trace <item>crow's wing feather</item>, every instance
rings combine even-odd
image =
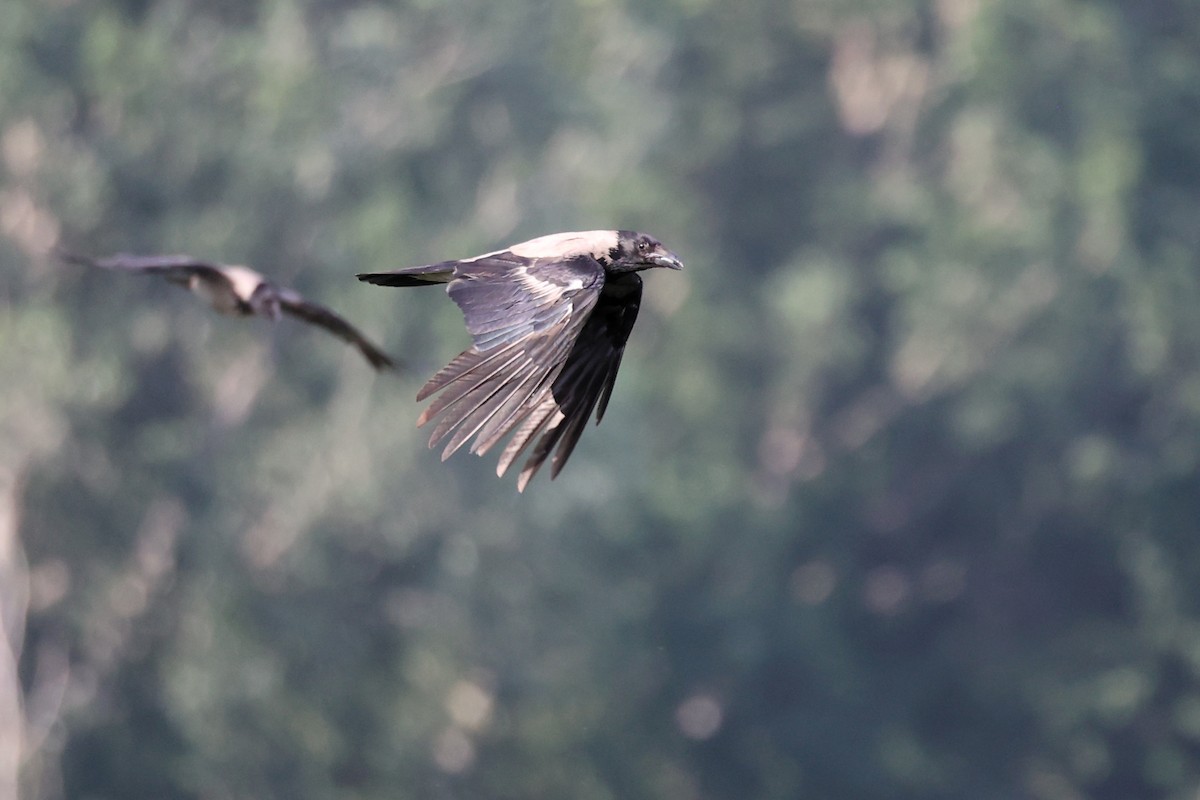
[[[506,252],[497,256],[487,256],[461,263],[447,289],[448,293],[460,308],[477,349],[485,351],[504,343],[510,343],[558,326],[567,317],[577,315],[571,302],[576,297],[599,294],[604,282],[604,268],[592,257],[578,257],[566,260],[521,259]]]
[[[293,290],[280,290],[279,297],[280,305],[284,311],[304,321],[318,326],[356,347],[375,369],[394,368],[395,364],[391,358],[372,343],[356,328],[345,319],[328,308],[307,300]]]
[[[80,255],[59,248],[56,253],[62,260],[72,263],[112,270],[138,272],[183,277],[199,274],[215,279],[226,279],[219,265],[184,255],[143,255],[119,254],[109,257],[98,258]]]
[[[547,403],[550,407],[543,430],[534,430],[510,457],[514,459],[537,433],[542,434],[518,477],[518,489],[522,490],[553,450],[551,478],[556,477],[566,463],[594,409],[598,423],[602,417],[613,388],[628,337],[636,320],[642,291],[642,281],[636,274],[630,273],[610,281],[596,308],[575,343],[565,365],[553,383]]]
[[[541,436],[517,484],[521,491],[556,445],[552,477],[563,467],[598,401],[603,412],[640,299],[641,279],[632,274],[605,281],[604,268],[594,259],[582,256],[563,261],[518,258],[506,253],[459,263],[447,291],[461,309],[475,344],[429,380],[418,395],[418,400],[442,392],[419,418],[418,425],[444,413],[431,435],[430,446],[449,436],[442,458],[446,458],[474,435],[471,451],[482,455],[508,433],[515,434],[503,451],[497,471],[501,475],[529,444]]]
[[[587,324],[604,288],[604,268],[591,257],[578,257],[564,261],[516,258],[505,252],[502,257],[486,256],[459,264],[447,291],[460,308],[475,343],[427,382],[418,395],[419,400],[441,391],[417,422],[422,425],[438,414],[443,415],[431,435],[431,447],[449,436],[442,458],[447,457],[473,436],[477,437],[471,451],[481,454],[513,429],[551,395],[551,388]]]

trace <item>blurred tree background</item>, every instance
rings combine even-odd
[[[732,800],[747,798],[1195,798],[1200,781],[1200,5],[1182,0],[763,0],[371,2],[360,0],[8,0],[0,41],[0,798],[526,798]],[[588,433],[558,481],[540,475],[523,497],[485,461],[461,454],[442,465],[415,428],[417,387],[468,342],[458,311],[441,292],[367,287],[352,274],[469,255],[551,231],[606,227],[651,231],[685,259],[687,272],[647,275],[646,300],[605,425]],[[63,266],[46,255],[55,242],[86,252],[176,252],[253,266],[345,314],[411,365],[405,374],[376,376],[349,347],[297,323],[222,319],[165,282]]]

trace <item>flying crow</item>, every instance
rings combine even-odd
[[[394,362],[347,321],[326,307],[308,301],[295,291],[278,287],[253,270],[243,266],[217,264],[198,260],[185,255],[143,256],[120,254],[107,258],[94,258],[75,254],[59,249],[56,254],[67,262],[113,270],[160,275],[199,296],[220,313],[237,316],[260,315],[276,321],[285,312],[322,328],[355,346],[375,369],[395,368]]]
[[[430,447],[449,436],[443,460],[474,436],[470,451],[482,455],[508,433],[514,434],[500,456],[497,472],[500,476],[532,441],[538,439],[517,480],[521,492],[553,449],[552,478],[563,468],[594,408],[598,424],[607,406],[628,336],[634,324],[643,288],[638,271],[656,267],[682,269],[679,259],[654,238],[637,232],[608,230],[552,234],[471,258],[385,272],[358,274],[360,280],[384,286],[417,286],[443,283],[463,314],[474,344],[432,377],[417,394],[418,402],[441,392],[419,417],[418,427],[442,413],[431,435]]]

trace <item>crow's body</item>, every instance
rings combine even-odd
[[[191,291],[220,313],[237,316],[259,315],[277,321],[283,312],[323,328],[357,348],[375,369],[394,368],[394,362],[347,321],[326,307],[309,301],[293,290],[278,287],[256,271],[243,266],[219,264],[198,260],[186,255],[140,256],[121,254],[106,258],[93,258],[59,250],[58,255],[68,262],[114,270],[158,275]]]
[[[496,473],[502,475],[516,458],[536,440],[517,482],[521,491],[553,450],[552,479],[565,464],[594,409],[598,423],[607,407],[625,345],[637,315],[643,284],[636,272],[653,267],[682,268],[679,260],[652,237],[628,231],[590,231],[554,234],[467,259],[357,276],[362,280],[387,287],[447,284],[447,292],[463,313],[473,344],[427,382],[417,395],[420,401],[440,392],[418,420],[419,426],[442,414],[431,435],[430,446],[448,437],[443,460],[474,436],[471,451],[482,455],[509,433],[513,434],[501,455]]]

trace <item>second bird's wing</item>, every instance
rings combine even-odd
[[[201,274],[209,278],[227,280],[220,266],[214,263],[196,259],[187,255],[133,255],[123,253],[108,257],[93,257],[81,255],[60,248],[55,251],[59,258],[70,263],[118,271],[138,272],[165,276],[170,279],[185,279],[194,274]]]
[[[300,319],[323,328],[334,335],[355,346],[375,369],[395,368],[395,363],[389,356],[377,347],[356,328],[342,317],[326,307],[307,300],[295,291],[286,289],[279,292],[280,307],[286,312]]]

